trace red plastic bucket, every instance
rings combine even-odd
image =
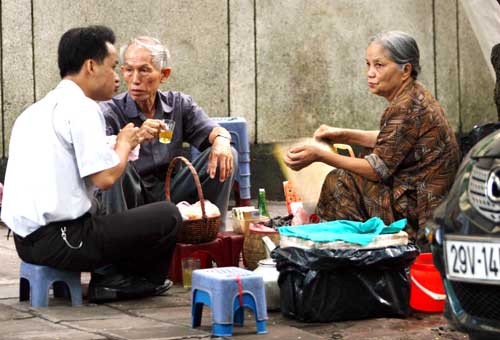
[[[410,298],[410,307],[418,311],[431,312],[443,312],[445,300],[446,297],[442,281],[441,275],[435,267],[433,262],[432,253],[422,253],[417,258],[410,268],[411,285]]]

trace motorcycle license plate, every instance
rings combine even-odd
[[[445,252],[445,261],[447,278],[452,279],[460,279],[461,281],[484,282],[489,282],[495,284],[500,284],[500,240],[488,238],[472,237],[468,238],[462,237],[447,236],[444,242]]]

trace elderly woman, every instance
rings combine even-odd
[[[429,248],[424,234],[425,221],[430,218],[435,207],[442,201],[452,184],[459,162],[459,149],[453,132],[444,114],[444,110],[433,96],[417,79],[420,70],[419,51],[416,41],[406,33],[391,31],[381,33],[372,38],[366,50],[366,74],[370,92],[383,97],[389,102],[381,118],[379,131],[368,131],[338,128],[322,125],[314,133],[314,138],[332,143],[345,143],[369,148],[369,154],[363,158],[351,158],[334,153],[313,145],[302,145],[289,149],[285,157],[285,162],[292,170],[299,170],[314,162],[323,162],[337,168],[328,174],[324,182],[315,212],[325,220],[345,219],[363,221],[377,215],[387,224],[402,218],[408,218],[406,230],[413,241],[423,249]]]

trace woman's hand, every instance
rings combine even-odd
[[[332,127],[324,124],[322,124],[314,133],[313,137],[317,140],[329,143],[329,144],[336,143],[344,143],[345,135],[344,133],[344,129]]]
[[[316,145],[312,144],[305,144],[290,148],[287,152],[284,157],[284,161],[287,166],[293,170],[297,171],[302,169],[308,166],[313,162],[321,160],[321,154],[323,151],[323,149]]]

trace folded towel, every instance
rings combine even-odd
[[[379,217],[373,217],[364,222],[360,222],[345,220],[339,220],[320,223],[297,226],[286,226],[278,228],[280,235],[296,237],[317,242],[327,242],[342,241],[359,244],[364,246],[373,241],[376,236],[380,234],[387,234],[396,233],[402,230],[406,225],[407,219],[402,219],[394,222],[387,227]]]

